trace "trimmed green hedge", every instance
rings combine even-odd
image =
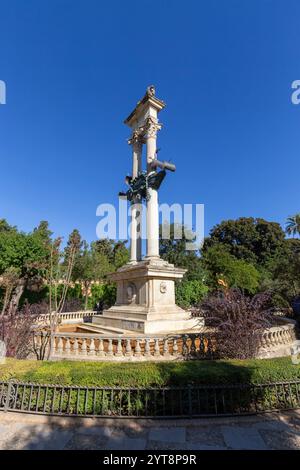
[[[0,381],[6,381],[10,379],[33,383],[90,386],[112,386],[135,387],[162,386],[195,384],[193,385],[204,384],[268,383],[280,381],[300,380],[300,365],[293,365],[290,358],[278,358],[274,359],[217,361],[194,361],[178,362],[116,363],[71,361],[43,362],[23,360],[7,359],[5,364],[0,364]]]

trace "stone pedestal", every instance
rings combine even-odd
[[[185,270],[178,268],[160,259],[155,260],[151,259],[124,266],[116,272],[110,275],[111,280],[117,281],[117,297],[116,304],[109,309],[104,311],[101,318],[93,318],[93,322],[99,323],[104,326],[117,328],[142,333],[162,333],[166,332],[171,333],[186,331],[198,330],[203,322],[198,318],[191,318],[190,313],[182,309],[175,304],[175,279],[181,279],[185,272]]]

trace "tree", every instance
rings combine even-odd
[[[63,265],[62,263],[64,277],[63,290],[59,303],[57,311],[62,313],[67,294],[71,279],[74,266],[75,266],[76,260],[80,254],[80,250],[83,244],[80,233],[77,229],[74,229],[69,236],[66,248],[65,248]]]
[[[286,308],[290,307],[291,303],[300,296],[300,239],[286,239],[283,248],[266,264],[265,269],[261,271],[261,281],[260,290],[270,290],[272,294],[273,304],[279,308]]]
[[[235,287],[244,290],[249,293],[255,293],[259,284],[259,278],[260,276],[258,271],[252,264],[240,259],[235,258],[230,252],[226,245],[221,244],[217,244],[208,248],[207,248],[203,256],[203,263],[208,274],[207,282],[212,289],[220,288],[220,284],[230,287]]]
[[[298,233],[300,236],[300,213],[299,213],[292,216],[288,217],[286,223],[286,232],[287,234],[295,236]]]
[[[229,251],[229,253],[239,259],[242,259],[254,265],[263,265],[284,245],[285,235],[279,223],[270,222],[260,218],[249,218],[240,218],[236,220],[226,220],[213,227],[210,233],[210,237],[205,239],[202,251],[203,255],[211,247],[220,244],[224,245]]]
[[[12,267],[7,268],[4,272],[0,277],[0,285],[4,291],[3,302],[2,306],[1,317],[5,314],[11,297],[11,295],[18,282],[20,273],[18,268],[16,268],[12,266]]]
[[[12,268],[19,273],[19,277],[15,284],[10,297],[8,309],[11,313],[18,309],[19,302],[25,288],[29,285],[35,282],[40,282],[46,271],[47,267],[49,251],[45,242],[44,232],[45,226],[43,226],[43,236],[39,229],[27,234],[23,232],[19,232],[15,227],[11,227],[6,221],[2,220],[0,224],[0,275]]]
[[[92,243],[93,248],[98,255],[102,255],[98,258],[103,260],[106,259],[111,268],[109,272],[114,271],[125,264],[129,261],[129,252],[126,246],[126,241],[116,241],[109,239],[101,239]]]
[[[195,235],[189,230],[182,225],[173,223],[169,225],[165,223],[166,224],[160,225],[160,235],[159,246],[160,256],[167,261],[175,266],[188,269],[184,279],[193,280],[200,280],[204,282],[206,277],[206,274],[199,255],[199,249],[195,246],[196,250],[187,250],[186,243],[195,241]],[[162,238],[166,233],[168,238]]]

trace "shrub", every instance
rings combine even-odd
[[[88,309],[94,309],[97,304],[99,306],[99,310],[104,310],[102,309],[108,308],[114,304],[116,299],[116,285],[112,283],[105,283],[101,284],[93,284],[91,287],[91,295],[88,300]]]
[[[266,293],[258,294],[252,298],[244,295],[238,290],[231,289],[223,292],[220,291],[208,297],[201,305],[201,312],[204,316],[206,326],[216,327],[217,349],[218,354],[223,358],[236,358],[243,359],[257,356],[260,342],[260,336],[263,330],[271,325],[272,321],[272,312],[270,295]]]
[[[35,323],[36,317],[39,313],[39,309],[35,306],[31,307],[27,302],[22,309],[16,313],[13,312],[6,315],[1,316],[0,321],[0,339],[6,344],[6,355],[9,357],[13,357],[21,359],[26,358],[31,351],[32,347],[32,327]]]
[[[82,361],[43,361],[7,359],[5,364],[0,364],[0,381],[16,380],[35,383],[48,384],[87,386],[128,387],[174,386],[221,384],[259,384],[295,380],[300,380],[300,365],[292,365],[291,358],[285,358],[235,360],[210,360],[175,362],[158,362],[126,363]]]
[[[195,305],[199,304],[203,299],[206,295],[208,291],[208,286],[204,285],[202,281],[198,280],[186,280],[176,285],[176,303],[180,306],[184,308],[188,308]]]

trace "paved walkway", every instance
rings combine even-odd
[[[8,413],[0,412],[0,449],[75,449],[136,450],[140,449],[157,450],[214,450],[237,449],[300,449],[300,410],[277,414],[275,413],[259,416],[228,418],[221,418],[181,420],[156,420],[76,418],[50,417],[17,413]]]

